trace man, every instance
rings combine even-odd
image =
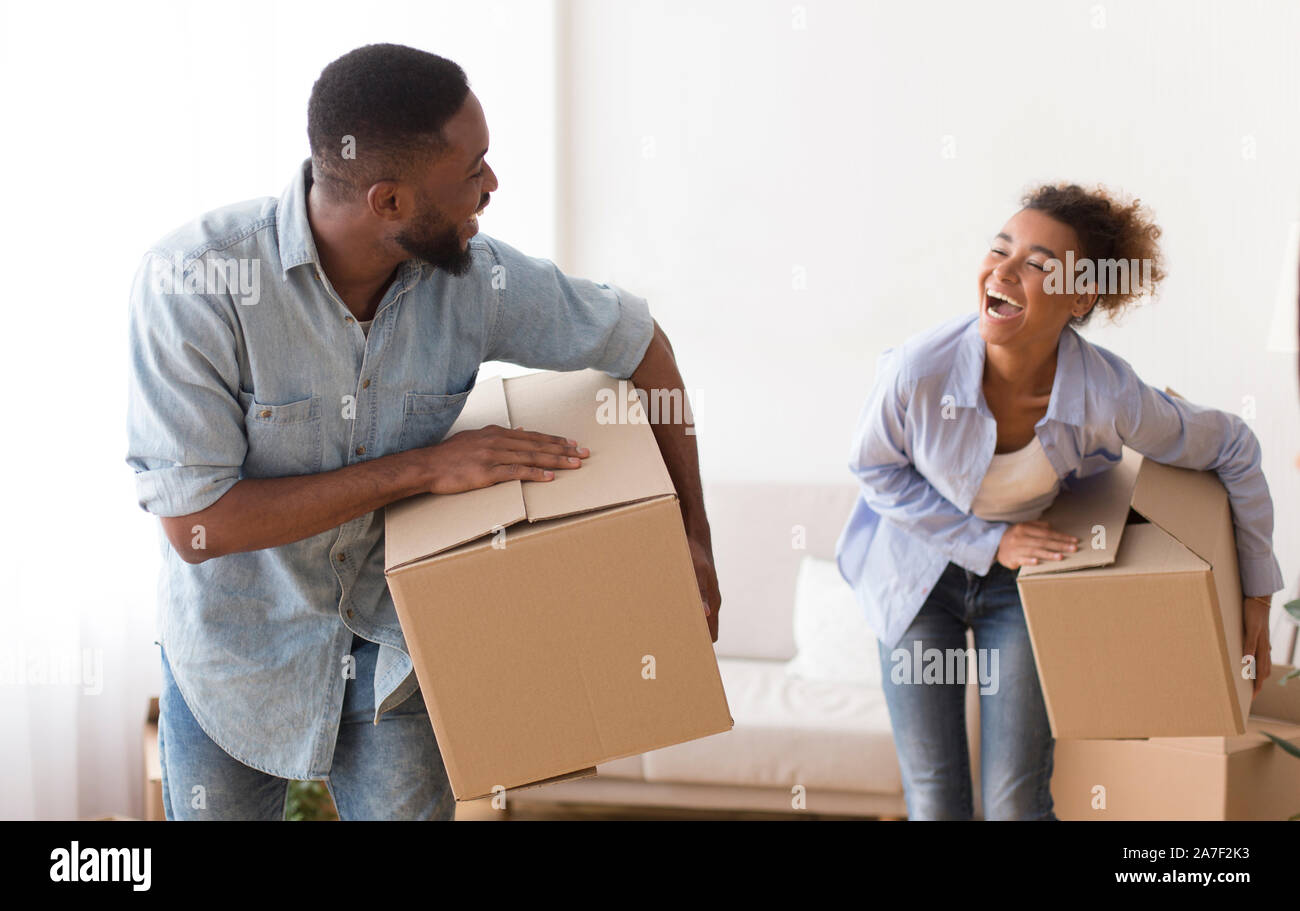
[[[173,233],[145,256],[132,295],[128,464],[135,468],[140,506],[159,517],[165,534],[159,622],[164,684],[159,730],[167,817],[182,819],[281,818],[288,779],[325,779],[343,818],[451,818],[454,803],[384,576],[382,506],[415,493],[451,494],[513,479],[546,482],[559,470],[581,470],[582,443],[524,429],[490,427],[445,438],[486,359],[556,370],[599,369],[646,389],[683,389],[671,346],[642,300],[614,287],[565,276],[553,265],[478,234],[477,219],[499,184],[486,159],[489,135],[482,108],[456,63],[396,44],[352,51],[326,67],[312,91],[308,112],[311,153],[282,196],[222,208]],[[719,596],[693,438],[682,425],[659,423],[653,429],[677,491],[712,637],[716,642]]]

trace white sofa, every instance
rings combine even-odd
[[[604,764],[596,777],[517,792],[510,797],[516,802],[555,802],[860,816],[906,817],[906,811],[887,708],[880,687],[806,680],[788,676],[783,665],[794,656],[793,608],[796,573],[805,554],[833,561],[834,545],[857,493],[852,484],[832,485],[731,482],[706,485],[705,495],[723,601],[717,656],[735,728],[729,732]],[[967,716],[974,783],[978,783],[978,690],[972,682],[967,691]],[[804,807],[794,808],[795,786],[803,785]],[[879,661],[873,648],[862,661]]]

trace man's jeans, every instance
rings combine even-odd
[[[342,820],[451,820],[454,815],[454,800],[420,690],[374,723],[373,673],[379,646],[356,637],[353,644],[356,677],[346,683],[343,709],[334,755],[326,783]],[[162,654],[163,687],[160,699],[159,742],[165,815],[168,820],[281,820],[284,816],[289,781],[247,766],[228,755],[206,735],[193,717],[175,683],[164,651]]]
[[[967,650],[966,630],[973,627],[976,652],[984,668],[998,671],[986,693],[983,686],[979,698],[983,814],[985,819],[1055,819],[1050,788],[1054,746],[1014,573],[997,562],[983,578],[951,562],[894,650],[879,644],[884,690],[891,718],[910,820],[972,819],[971,776],[965,714],[965,684],[942,676],[942,682],[926,682],[923,666],[912,669],[918,641],[922,655],[932,648],[944,656],[943,667],[949,668],[948,649]],[[901,648],[908,658],[894,657]]]

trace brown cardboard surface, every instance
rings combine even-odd
[[[1300,762],[1263,735],[1266,730],[1300,746],[1300,685],[1277,683],[1291,668],[1277,665],[1252,706],[1276,716],[1270,719],[1253,713],[1242,736],[1137,740],[1057,740],[1052,787],[1057,816],[1066,820],[1278,820],[1300,812]]]
[[[1054,737],[1060,738],[1115,737],[1186,736],[1218,734],[1232,727],[1232,708],[1224,688],[1201,670],[1217,661],[1216,642],[1205,631],[1214,620],[1209,609],[1210,580],[1208,570],[1150,575],[1103,575],[1072,579],[1068,585],[1046,585],[1037,580],[1022,584],[1022,598],[1035,607],[1025,614]],[[1129,532],[1146,532],[1143,526],[1133,526]]]
[[[1253,682],[1242,677],[1240,662],[1229,660],[1230,656],[1240,657],[1243,651],[1242,596],[1230,502],[1225,488],[1214,473],[1193,471],[1144,460],[1134,492],[1133,508],[1177,538],[1188,549],[1204,558],[1213,568],[1215,605],[1221,620],[1212,631],[1221,641],[1224,683],[1235,691],[1238,709],[1234,716],[1237,728],[1250,712]]]
[[[448,435],[496,424],[573,438],[591,451],[579,469],[557,471],[553,481],[513,481],[451,495],[413,497],[388,507],[386,517],[386,568],[392,568],[457,546],[527,519],[533,522],[675,493],[648,424],[630,420],[645,415],[631,383],[621,383],[596,370],[563,373],[544,372],[506,379],[493,377],[476,384]],[[621,391],[628,423],[601,423],[596,419],[599,402],[616,402]],[[616,403],[610,409],[618,415]]]
[[[490,512],[514,495],[509,491],[499,499],[462,495],[448,508],[443,497],[419,497],[388,511],[388,581],[453,790],[460,801],[585,773],[599,763],[727,730],[732,724],[708,632],[678,504],[649,424],[597,423],[597,394],[602,387],[618,391],[618,381],[593,371],[573,374],[536,374],[507,380],[500,384],[513,426],[571,437],[592,450],[582,468],[557,474],[557,481],[521,485],[523,523],[487,538],[489,518],[478,520],[479,535],[472,535],[476,499],[494,521],[509,511]],[[642,675],[650,661],[654,677]]]
[[[1133,490],[1142,460],[1139,454],[1126,448],[1122,453],[1120,463],[1111,469],[1076,481],[1069,491],[1062,493],[1042,517],[1056,530],[1076,536],[1080,542],[1080,549],[1060,560],[1019,568],[1019,578],[1071,571],[1088,567],[1108,565],[1114,561],[1125,530],[1125,519],[1129,511]],[[1098,525],[1106,530],[1104,543],[1095,530]]]
[[[559,472],[551,482],[525,482],[522,488],[529,522],[569,515],[609,505],[674,494],[674,490],[634,387],[594,370],[573,374],[546,372],[507,379],[507,395],[514,426],[565,436],[589,448],[591,453],[578,471]],[[602,401],[615,416],[620,389],[623,393],[628,418],[642,423],[602,423],[593,420],[593,413]]]
[[[1106,544],[1098,555],[1019,570],[1018,583],[1054,736],[1065,739],[1223,736],[1244,733],[1251,686],[1237,671],[1242,647],[1241,602],[1230,511],[1223,485],[1213,473],[1188,471],[1151,462],[1125,448],[1119,466],[1101,474],[1117,477],[1064,491],[1043,517],[1055,528],[1067,529],[1080,537],[1085,553],[1095,541]],[[1146,521],[1126,524],[1131,510]],[[1094,536],[1097,525],[1105,528],[1105,542]]]

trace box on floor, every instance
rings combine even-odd
[[[1056,744],[1052,792],[1058,818],[1070,820],[1282,820],[1300,812],[1300,762],[1266,736],[1265,731],[1300,747],[1300,678],[1280,683],[1293,668],[1276,665],[1254,701],[1245,734],[1225,737],[1161,738],[1124,740],[1059,740]]]
[[[477,383],[448,435],[493,424],[562,435],[591,450],[579,469],[557,471],[552,482],[508,482],[449,496],[424,495],[394,504],[386,510],[386,575],[456,799],[469,800],[510,789],[594,774],[596,764],[729,730],[732,725],[703,610],[676,494],[634,387],[595,370],[486,379]]]

